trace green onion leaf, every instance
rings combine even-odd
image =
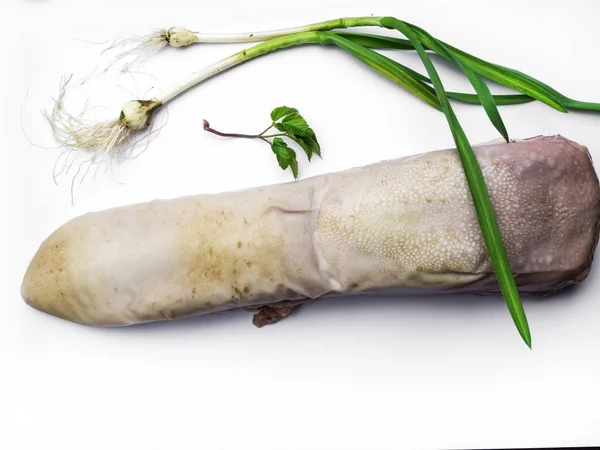
[[[491,95],[497,105],[510,105],[526,103],[536,100],[528,95],[520,94],[509,94],[505,95]],[[411,76],[415,82],[419,81],[431,84],[431,80],[427,77],[416,71],[393,60],[383,55],[378,54],[380,58],[385,59],[388,64],[396,67],[399,71],[403,71],[407,76]],[[455,92],[447,92],[448,97],[455,100],[467,103],[482,105],[478,95],[474,94]],[[381,71],[370,65],[388,78],[404,87],[398,77],[389,76],[390,72]],[[348,35],[354,33],[334,33],[337,35],[343,35],[344,39]],[[369,37],[377,37],[374,35],[361,35]],[[427,89],[429,86],[422,86],[423,89]],[[341,47],[343,49],[348,51],[348,49]],[[411,43],[412,50],[414,48]],[[431,92],[436,93],[432,89]],[[348,53],[355,54],[349,51]],[[436,109],[440,109],[438,106]]]
[[[542,82],[532,77],[517,70],[501,66],[495,66],[500,67],[512,73],[516,76],[526,79],[534,83],[541,85],[548,90],[553,93],[556,97],[560,99],[566,108],[570,109],[574,109],[596,111],[600,111],[600,103],[584,102],[575,100],[568,97]]]
[[[580,110],[593,111],[600,112],[600,103],[589,102],[579,101],[566,97],[563,100],[563,102],[567,108],[576,110]]]
[[[500,288],[517,329],[527,345],[531,348],[531,336],[527,320],[510,266],[493,208],[481,170],[470,144],[451,106],[440,78],[437,72],[419,39],[408,24],[393,18],[385,18],[381,21],[383,26],[397,30],[404,34],[414,45],[431,79],[447,119],[464,168],[466,177],[473,199],[481,229]]]
[[[476,92],[484,109],[493,125],[504,138],[509,143],[509,136],[496,105],[495,101],[487,85],[481,76],[474,72],[461,58],[450,51],[447,47],[424,30],[420,30],[419,39],[428,46],[432,50],[441,56],[455,62],[468,78]]]
[[[481,76],[473,71],[458,57],[451,53],[450,54],[452,58],[463,71],[471,83],[475,90],[482,105],[490,120],[494,126],[507,142],[509,142],[509,138],[508,133],[498,110],[494,99],[487,85]]]
[[[559,93],[545,84],[529,76],[514,70],[490,63],[467,53],[444,42],[438,41],[455,55],[461,58],[471,69],[480,74],[507,87],[511,88],[528,95],[544,103],[561,112],[568,112]],[[428,38],[428,33],[419,27],[411,24],[407,24],[414,31],[418,38],[423,40],[423,44],[430,49],[436,51],[430,45],[436,46],[436,43],[432,41]],[[446,58],[451,59],[441,53],[435,52]],[[382,23],[386,22],[388,18],[383,18]]]
[[[600,103],[577,101],[559,92],[545,83],[517,70],[488,62],[443,42],[439,41],[442,44],[455,55],[461,57],[465,63],[476,72],[485,77],[537,99],[561,112],[565,112],[569,109],[579,110],[600,111]],[[421,37],[421,33],[427,33],[417,26],[409,24],[414,31]],[[424,42],[425,46],[429,48],[429,42]]]
[[[485,77],[537,99],[561,112],[565,112],[569,109],[579,110],[600,111],[600,103],[577,101],[559,92],[545,83],[517,70],[488,62],[441,41],[438,41],[455,55],[460,57],[474,71]],[[419,37],[426,32],[419,27],[409,24]],[[425,46],[429,48],[429,42],[424,42]]]
[[[384,36],[369,34],[346,32],[335,32],[335,34],[353,42],[354,43],[372,49],[387,49],[410,50],[414,50],[414,46],[408,40],[395,38]]]
[[[435,94],[434,90],[423,82],[426,78],[414,71],[374,51],[364,47],[334,33],[322,33],[326,40],[345,50],[369,66],[404,88],[438,110],[442,109]]]
[[[526,103],[536,100],[527,95],[521,94],[509,94],[507,95],[493,95],[494,100],[497,105],[510,105]],[[477,104],[481,104],[478,95],[474,94],[461,93],[457,92],[447,92],[447,96],[452,99],[463,102],[468,103]]]
[[[466,64],[477,73],[506,86],[525,93],[531,92],[531,90],[538,90],[541,97],[546,96],[545,100],[532,94],[526,102],[525,97],[521,98],[515,97],[514,99],[506,98],[506,102],[494,95],[497,105],[503,105],[523,103],[537,99],[562,112],[566,112],[566,109],[600,111],[600,103],[577,101],[562,94],[546,84],[532,77],[517,70],[487,62],[443,42],[438,40],[440,44],[444,45],[453,55],[461,57]],[[336,32],[334,33],[364,47],[375,49],[384,49],[413,50],[414,46],[408,40],[370,34],[346,32]],[[424,32],[421,28],[410,25],[417,34]],[[482,104],[466,96],[464,102]],[[425,47],[429,48],[428,42],[424,42]]]

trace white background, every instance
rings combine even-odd
[[[288,2],[271,0],[169,1],[3,1],[2,6],[1,121],[2,227],[0,321],[0,445],[4,449],[143,449],[232,448],[291,449],[468,448],[599,444],[600,364],[600,265],[595,265],[587,281],[576,289],[546,300],[525,299],[535,349],[529,351],[519,338],[501,297],[467,297],[328,300],[308,305],[280,324],[258,330],[250,324],[251,314],[241,312],[119,329],[88,329],[38,312],[24,305],[18,291],[24,271],[41,241],[60,224],[84,212],[141,201],[290,181],[290,175],[279,170],[269,149],[260,142],[219,139],[202,131],[201,120],[206,117],[218,129],[243,132],[262,131],[272,108],[285,103],[300,109],[320,137],[324,158],[309,164],[301,156],[299,176],[303,177],[453,145],[445,117],[335,48],[310,47],[282,51],[241,66],[203,84],[168,105],[169,123],[140,158],[115,166],[115,183],[101,173],[76,186],[74,207],[69,200],[70,175],[52,182],[52,167],[61,150],[31,147],[22,132],[21,120],[31,141],[50,148],[56,144],[38,109],[49,107],[63,72],[84,76],[101,62],[100,46],[76,39],[102,41],[116,35],[147,32],[154,27],[186,26],[198,30],[220,32],[251,31],[292,26],[344,16],[392,15],[417,24],[458,47],[484,58],[522,70],[579,100],[600,101],[598,52],[600,3],[592,1],[385,1],[331,0]],[[149,87],[167,86],[188,73],[245,47],[241,45],[200,45],[181,51],[170,49],[148,61],[142,70],[157,76],[96,77],[84,88],[74,88],[65,102],[70,109],[80,111],[85,101],[108,108],[90,113],[112,118],[132,95],[142,96]],[[589,147],[594,158],[600,160],[600,115],[579,113],[561,114],[539,103],[501,108],[511,137],[560,133]],[[480,107],[456,104],[456,110],[473,144],[497,137]],[[442,63],[442,76],[449,89],[469,89],[462,77]],[[415,68],[422,69],[414,54],[387,52]]]

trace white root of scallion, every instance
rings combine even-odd
[[[306,26],[294,28],[263,32],[235,33],[230,34],[220,33],[202,33],[194,32],[182,27],[173,27],[166,29],[159,29],[145,35],[120,38],[115,39],[102,53],[102,54],[118,48],[119,52],[108,65],[104,71],[109,69],[122,60],[127,60],[120,69],[122,73],[129,72],[132,67],[142,65],[149,56],[168,46],[177,48],[199,43],[242,43],[259,42],[294,33],[308,31]]]
[[[127,136],[128,132],[127,126],[119,119],[93,123],[89,123],[84,120],[85,111],[77,115],[72,114],[64,107],[64,100],[71,77],[62,77],[59,92],[50,111],[43,112],[50,125],[55,138],[63,145],[78,150],[93,150],[96,158],[100,158],[104,155],[109,154],[117,149]]]
[[[122,73],[129,72],[132,66],[137,65],[141,65],[146,59],[150,55],[156,52],[169,44],[168,34],[168,30],[155,30],[150,33],[145,35],[125,37],[126,38],[115,38],[106,49],[103,50],[102,54],[115,49],[120,49],[120,51],[112,60],[108,65],[105,70],[106,71],[122,60],[132,58],[131,60],[126,62],[121,68]]]
[[[148,100],[131,100],[124,105],[119,118],[100,122],[88,122],[84,119],[85,111],[76,115],[69,112],[64,105],[64,100],[71,77],[62,77],[59,92],[50,111],[43,112],[50,125],[55,138],[60,143],[75,150],[93,151],[95,159],[100,159],[105,156],[113,156],[123,153],[136,143],[127,141],[128,135],[143,130],[151,123],[155,111],[176,96],[198,83],[236,65],[243,61],[238,53],[192,74],[163,93],[161,97]]]
[[[144,101],[135,100],[125,103],[120,117],[116,119],[97,122],[92,122],[85,119],[86,112],[91,108],[86,108],[77,115],[73,114],[66,109],[64,101],[72,76],[62,76],[58,96],[54,99],[52,108],[42,112],[49,124],[55,138],[61,146],[66,148],[57,158],[53,171],[53,177],[56,184],[59,176],[68,175],[75,165],[76,169],[71,181],[71,196],[73,201],[75,181],[83,182],[90,172],[96,173],[102,163],[108,163],[106,167],[106,173],[112,169],[112,161],[134,158],[140,154],[133,154],[133,150],[140,144],[148,139],[156,130],[152,130],[152,112],[160,106],[160,102],[155,99]],[[89,157],[76,164],[79,152],[92,153]]]
[[[163,92],[161,96],[147,100],[131,100],[122,107],[119,118],[100,122],[89,122],[84,119],[85,111],[77,115],[71,114],[64,106],[64,98],[70,78],[63,78],[58,95],[50,112],[44,112],[57,141],[71,150],[91,152],[92,156],[85,162],[91,165],[121,157],[141,141],[138,137],[138,132],[144,132],[142,139],[153,133],[147,129],[153,122],[154,113],[172,99],[198,83],[246,61],[272,51],[291,45],[296,45],[315,41],[314,33],[306,33],[287,38],[283,37],[280,41],[265,43],[237,53],[190,75]]]

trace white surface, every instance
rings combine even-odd
[[[5,39],[3,47],[1,128],[2,138],[2,288],[0,300],[0,448],[14,449],[253,448],[272,449],[485,448],[514,446],[587,445],[600,443],[597,406],[600,402],[600,300],[600,266],[594,265],[588,280],[577,289],[544,301],[527,299],[525,305],[532,331],[534,350],[528,351],[515,330],[500,297],[463,297],[325,301],[304,307],[282,323],[259,330],[250,325],[251,314],[243,312],[121,329],[86,328],[39,313],[23,304],[18,289],[27,264],[42,240],[63,222],[84,212],[140,201],[289,181],[263,143],[220,139],[202,132],[203,117],[218,129],[244,132],[261,131],[272,108],[284,103],[299,108],[319,135],[325,159],[300,163],[302,177],[453,145],[444,117],[334,48],[306,47],[280,52],[235,69],[201,85],[169,106],[169,123],[141,157],[115,167],[116,184],[101,173],[76,188],[76,206],[70,206],[69,177],[61,177],[56,188],[50,173],[60,151],[30,147],[19,126],[21,104],[28,137],[44,146],[54,145],[47,125],[37,112],[56,94],[60,75],[68,70],[81,77],[98,64],[100,47],[74,39],[103,40],[120,33],[136,33],[177,24],[205,31],[228,32],[286,27],[343,16],[390,14],[417,24],[461,49],[534,75],[576,99],[600,101],[596,80],[599,3],[592,1],[412,2],[306,1],[293,4],[271,0],[204,2],[122,1],[30,1],[5,1],[0,8]],[[560,114],[538,103],[501,109],[512,137],[560,133],[589,147],[594,158],[600,160],[599,115],[578,113]],[[245,46],[241,45],[210,45],[165,52],[146,63],[144,71],[157,75],[164,86]],[[130,96],[118,83],[140,96],[157,81],[147,76],[95,78],[86,89],[74,90],[66,105],[77,111],[88,96],[91,104],[109,107],[95,114],[115,115]],[[456,104],[456,111],[473,143],[497,137],[481,108]],[[469,88],[454,71],[442,70],[448,89]],[[415,54],[395,53],[397,57],[420,69]]]

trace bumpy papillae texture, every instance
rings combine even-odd
[[[457,151],[450,149],[380,163],[290,183],[235,192],[156,201],[84,215],[60,227],[39,248],[22,283],[22,297],[33,307],[68,320],[93,325],[124,325],[234,309],[266,307],[254,322],[261,325],[288,315],[299,302],[320,297],[354,293],[451,292],[498,292],[497,287]],[[533,138],[510,143],[488,143],[474,148],[488,186],[516,280],[522,293],[547,293],[584,280],[589,271],[598,236],[600,213],[600,187],[587,149],[560,136]]]

